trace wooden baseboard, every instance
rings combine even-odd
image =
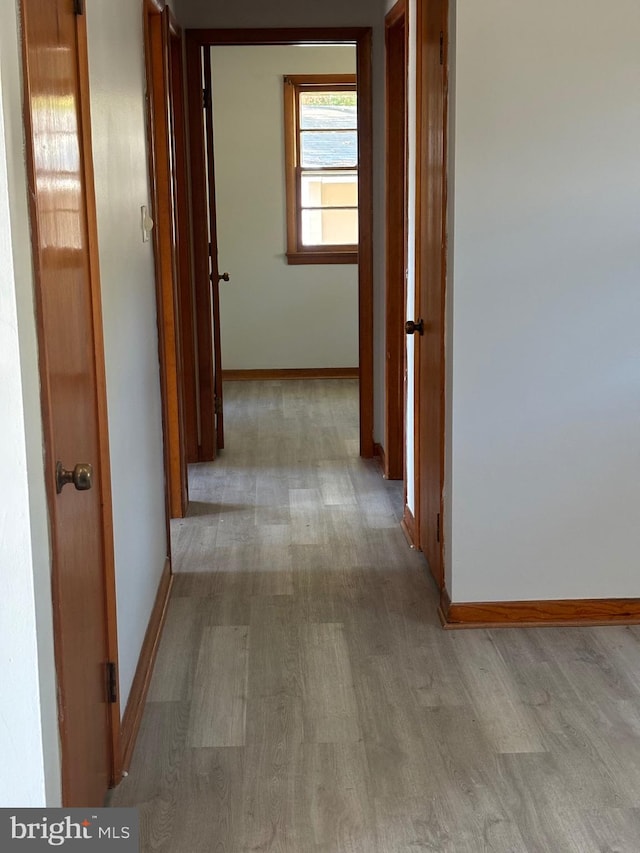
[[[414,515],[406,504],[404,508],[403,518],[401,521],[401,527],[411,548],[417,549],[416,525]]]
[[[359,378],[359,367],[331,367],[329,368],[306,368],[284,369],[260,369],[238,370],[229,369],[222,371],[222,381],[284,380],[293,379],[327,379],[334,378],[355,379]]]
[[[167,559],[159,584],[153,609],[149,620],[127,704],[122,720],[121,729],[121,767],[123,772],[128,771],[138,733],[165,620],[173,579],[169,559]]]
[[[444,629],[529,627],[580,627],[640,624],[640,599],[589,599],[466,603],[452,603],[446,589],[442,591],[438,614]]]

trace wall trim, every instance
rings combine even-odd
[[[343,378],[348,379],[359,378],[359,367],[331,367],[329,368],[301,368],[279,369],[223,369],[222,374],[223,381],[282,380]]]
[[[452,603],[448,591],[443,589],[438,614],[444,629],[530,627],[579,627],[640,624],[640,599],[632,598],[540,600],[499,602]]]
[[[138,734],[165,620],[173,579],[169,557],[167,558],[159,584],[153,608],[149,620],[132,685],[121,725],[121,770],[128,771]],[[117,779],[116,784],[121,780]]]
[[[405,504],[403,515],[400,525],[411,548],[417,549],[417,537],[415,517],[409,507]]]

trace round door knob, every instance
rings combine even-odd
[[[72,483],[76,490],[83,491],[91,489],[92,485],[93,472],[92,465],[85,463],[80,463],[75,466],[73,470],[68,470],[64,469],[62,463],[58,461],[56,467],[56,490],[59,495],[65,485]]]
[[[424,321],[421,319],[417,321],[407,321],[405,325],[405,331],[407,335],[418,333],[418,334],[423,335],[424,333]]]
[[[230,276],[228,272],[224,272],[224,273],[218,275],[218,280],[220,281],[229,282],[230,280]]]

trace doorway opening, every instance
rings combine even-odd
[[[186,32],[191,155],[195,280],[201,433],[198,461],[212,461],[224,444],[223,379],[297,377],[356,375],[359,379],[359,452],[362,457],[373,457],[372,129],[371,124],[371,31],[367,28],[346,29],[262,30],[192,30]],[[269,122],[271,130],[245,112],[243,121],[220,120],[216,112],[216,85],[223,102],[239,97],[228,90],[239,86],[243,62],[230,77],[220,74],[222,57],[234,57],[233,48],[240,51],[291,50],[301,56],[322,50],[351,51],[357,85],[357,163],[334,164],[333,177],[345,184],[346,175],[336,175],[342,169],[357,168],[357,276],[353,274],[353,307],[351,324],[337,308],[339,316],[328,318],[325,333],[318,329],[323,301],[316,292],[316,306],[296,318],[293,311],[302,291],[290,287],[287,300],[277,309],[274,299],[261,302],[269,285],[266,265],[279,266],[280,279],[297,269],[291,265],[310,262],[292,259],[291,242],[284,244],[292,216],[283,210],[285,196],[298,201],[303,209],[321,206],[308,201],[317,189],[312,176],[294,191],[282,178],[280,211],[274,211],[272,193],[261,193],[249,166],[249,154],[267,146],[274,135],[281,146],[285,132],[282,100]],[[312,367],[293,352],[282,362],[286,345],[278,325],[287,330],[295,330],[301,351],[340,328],[351,334],[349,342],[358,364],[340,364],[328,371]],[[259,336],[280,347],[279,366],[262,373],[243,364],[243,337],[254,342]],[[256,220],[263,233],[284,224],[279,248],[259,254],[247,226],[248,217]],[[229,263],[231,280],[218,268],[217,243],[222,231],[230,235],[237,270]],[[340,294],[340,282],[336,280],[344,258],[339,255],[326,266],[297,268],[305,276],[319,269],[329,278],[323,286]],[[299,216],[305,226],[330,229],[337,213],[302,209]],[[340,219],[349,218],[348,188],[334,180],[326,195],[341,190]],[[278,74],[278,99],[282,99],[283,85],[292,81],[299,68],[283,65]],[[242,186],[236,185],[224,164],[230,152],[241,174]],[[285,167],[284,149],[278,162],[272,163],[271,173]],[[351,128],[320,128],[342,134],[346,142]],[[232,353],[236,363],[226,373],[225,356]],[[248,197],[252,202],[241,216],[241,201]],[[319,90],[335,91],[324,82]],[[259,88],[260,74],[254,80],[254,88]],[[305,163],[297,163],[298,176]]]

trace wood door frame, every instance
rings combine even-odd
[[[105,603],[106,613],[106,644],[108,659],[115,663],[117,680],[119,667],[117,627],[115,560],[107,399],[96,203],[91,129],[90,94],[86,16],[76,14],[77,58],[79,94],[80,131],[87,225],[87,242],[93,330],[93,354],[96,379],[96,404],[100,475],[98,479],[101,503]],[[54,515],[57,495],[55,485],[55,456],[53,434],[52,401],[47,377],[49,368],[44,327],[39,254],[34,250],[33,259],[39,373],[41,381],[41,405],[44,442],[44,469],[48,516]],[[68,742],[73,736],[64,725],[65,690],[63,649],[60,614],[56,603],[59,598],[59,573],[54,556],[56,552],[56,525],[50,524],[52,563],[51,567],[53,610],[54,650],[56,670],[58,715],[61,752],[61,777],[63,804],[68,786],[65,756],[68,752]],[[110,786],[115,786],[121,777],[120,700],[117,690],[117,700],[108,706],[110,757]],[[38,227],[35,194],[35,175],[31,151],[27,142],[26,162],[29,187],[29,211],[32,231],[31,242],[34,249],[38,244]],[[34,138],[25,84],[23,100],[23,120],[26,140]],[[27,79],[27,47],[24,29],[22,33],[22,61],[23,79]],[[20,1],[20,20],[24,21],[24,6]]]
[[[443,71],[443,141],[441,265],[441,279],[432,285],[440,290],[441,312],[438,318],[425,318],[425,322],[436,324],[441,342],[436,386],[440,397],[440,421],[436,438],[439,448],[439,533],[438,564],[429,568],[440,590],[444,588],[444,509],[446,377],[445,324],[447,270],[448,150],[448,48],[449,0],[442,0],[442,42],[441,46]],[[429,208],[426,174],[429,166],[428,131],[429,116],[428,112],[429,92],[424,84],[423,64],[427,55],[425,47],[426,23],[425,5],[429,0],[417,0],[416,36],[417,53],[416,132],[416,250],[415,254],[416,318],[421,317],[421,282],[429,266],[429,249],[427,227]],[[421,455],[421,394],[425,379],[421,375],[419,344],[415,356],[414,383],[415,418],[414,426],[415,476],[415,525],[416,543],[423,551],[426,533],[421,527],[421,497],[422,479],[434,474],[423,470]]]
[[[386,299],[385,322],[386,329],[384,474],[387,479],[406,479],[405,462],[406,371],[406,337],[404,326],[406,315],[407,215],[407,144],[408,138],[407,115],[408,35],[406,0],[399,0],[385,17],[385,91],[386,179]],[[399,172],[403,179],[397,180]]]
[[[171,67],[170,80],[172,92],[173,115],[172,138],[174,149],[176,204],[176,225],[179,297],[180,301],[180,340],[181,344],[185,450],[187,463],[198,461],[198,447],[199,443],[195,323],[189,190],[186,91],[182,30],[170,11],[169,50]]]
[[[360,455],[368,459],[374,456],[373,425],[373,162],[371,28],[347,28],[204,29],[186,29],[187,76],[189,95],[189,120],[191,143],[192,217],[194,228],[194,254],[196,302],[199,314],[206,310],[205,318],[210,316],[211,302],[209,279],[208,235],[203,234],[206,221],[206,198],[203,144],[204,135],[202,109],[202,48],[220,45],[233,46],[315,44],[352,44],[356,47],[358,85],[359,191],[359,247],[358,270],[359,292],[359,359]],[[209,331],[198,326],[201,388],[202,459],[215,458],[215,429],[210,364],[213,352]],[[209,405],[209,412],[205,412],[205,404]]]
[[[167,509],[168,518],[184,517],[188,504],[188,494],[183,395],[183,372],[180,327],[181,303],[178,246],[184,243],[185,235],[176,233],[179,216],[174,179],[174,156],[170,105],[173,95],[170,82],[170,29],[178,33],[177,23],[169,21],[170,13],[165,0],[143,0],[144,39],[147,100],[148,156],[152,209],[158,333]]]

